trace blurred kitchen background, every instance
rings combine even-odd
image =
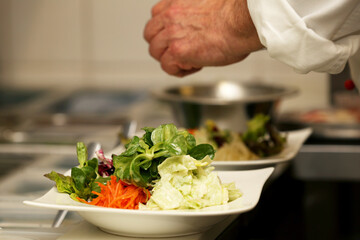
[[[265,50],[252,54],[242,62],[224,67],[209,67],[195,74],[182,79],[169,76],[161,70],[160,66],[148,53],[148,46],[142,36],[144,27],[150,16],[151,7],[158,1],[152,0],[105,0],[101,1],[87,0],[0,0],[0,135],[0,191],[0,223],[0,227],[50,226],[56,212],[34,210],[20,205],[25,196],[37,197],[53,185],[41,175],[51,170],[65,171],[76,164],[74,142],[81,140],[87,143],[99,141],[106,150],[114,147],[117,142],[119,133],[127,129],[133,119],[137,129],[146,126],[155,126],[160,123],[173,121],[170,111],[163,105],[153,100],[149,95],[150,90],[166,86],[194,82],[210,82],[222,80],[232,80],[242,82],[255,82],[297,87],[300,93],[283,101],[279,108],[280,115],[292,112],[358,104],[358,93],[346,91],[343,84],[349,77],[346,69],[342,74],[332,76],[322,73],[297,74],[289,67],[270,58]],[[303,160],[295,170],[296,182],[303,181],[301,186],[304,202],[294,202],[305,209],[303,229],[308,229],[303,234],[311,239],[319,233],[329,235],[327,239],[343,235],[343,230],[352,235],[360,217],[339,210],[338,199],[329,203],[330,214],[334,222],[316,231],[309,226],[321,218],[322,211],[311,216],[311,211],[319,206],[314,193],[321,189],[326,193],[320,197],[337,198],[343,181],[352,182],[341,193],[353,196],[359,187],[360,152],[358,138],[351,140],[309,143],[299,156]],[[337,155],[330,163],[345,162],[343,166],[332,165],[328,171],[321,166],[328,166],[329,150],[331,155]],[[337,225],[339,211],[346,220],[347,227]],[[351,201],[348,206],[356,208],[355,213],[359,213],[359,205]],[[329,179],[338,185],[325,184],[327,189],[322,184]],[[79,221],[75,215],[67,221]],[[306,185],[315,181],[320,185]],[[310,163],[317,160],[315,168]],[[322,208],[326,213],[327,209],[323,204]],[[283,181],[280,186],[289,184]],[[286,225],[284,219],[281,226]]]
[[[171,84],[182,83],[188,81],[213,81],[226,78],[241,81],[257,81],[297,86],[301,89],[301,95],[284,103],[284,108],[324,107],[329,103],[328,94],[329,90],[328,75],[319,73],[313,73],[302,75],[294,73],[292,69],[270,58],[265,51],[254,53],[243,62],[226,67],[207,68],[196,74],[183,79],[174,78],[170,77],[162,71],[158,63],[149,56],[147,44],[142,37],[143,29],[150,16],[150,9],[158,1],[152,0],[137,0],[76,1],[8,0],[2,0],[0,4],[0,76],[2,88],[8,87],[20,89],[61,89],[88,88],[119,90],[126,89],[146,89]]]

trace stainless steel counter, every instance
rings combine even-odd
[[[321,181],[360,181],[360,143],[358,144],[349,145],[329,144],[323,144],[319,145],[311,144],[307,144],[303,146],[300,152],[293,162],[294,177],[306,181],[314,180]]]

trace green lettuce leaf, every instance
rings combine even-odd
[[[115,169],[115,175],[122,180],[130,184],[142,187],[151,187],[154,181],[160,177],[158,173],[158,165],[162,163],[167,158],[174,156],[188,155],[189,154],[193,156],[197,159],[201,159],[208,155],[213,157],[215,151],[212,146],[204,144],[202,145],[196,146],[196,141],[193,135],[186,131],[177,129],[175,125],[171,124],[163,124],[156,128],[144,128],[145,134],[140,138],[136,136],[132,138],[130,142],[125,146],[126,150],[119,155],[114,155],[112,156]]]
[[[50,173],[43,175],[51,180],[55,182],[58,192],[65,193],[69,194],[72,199],[77,200],[77,197],[87,200],[94,196],[91,191],[99,191],[100,189],[95,182],[103,182],[98,173],[98,158],[93,158],[88,161],[88,155],[87,148],[84,143],[80,142],[77,145],[77,154],[79,165],[78,167],[73,167],[71,170],[71,176],[64,176],[63,174],[57,173],[53,171]]]
[[[49,173],[44,175],[46,177],[51,180],[55,182],[57,187],[57,190],[62,193],[66,193],[70,194],[74,192],[75,192],[74,187],[74,183],[71,177],[72,176],[65,176],[62,174],[53,171]]]

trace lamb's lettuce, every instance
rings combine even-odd
[[[234,200],[241,196],[241,192],[237,189],[233,183],[229,184],[222,184],[217,175],[213,170],[214,168],[210,166],[211,160],[208,156],[199,161],[188,155],[186,155],[169,157],[158,166],[159,175],[161,176],[154,186],[151,197],[145,206],[141,206],[141,208],[166,210],[185,209],[197,209],[224,204]]]
[[[100,177],[98,171],[98,158],[93,158],[88,160],[88,154],[86,146],[83,142],[79,142],[76,149],[79,166],[71,168],[71,176],[66,176],[57,172],[53,171],[45,175],[43,175],[56,183],[57,190],[62,193],[68,193],[72,199],[77,200],[77,197],[84,199],[88,199],[93,197],[92,191],[100,192],[100,189],[97,182],[103,183],[110,179],[105,177]]]
[[[153,181],[158,179],[160,177],[158,173],[158,165],[160,164],[166,159],[174,156],[189,155],[197,159],[202,159],[206,156],[213,158],[215,151],[211,145],[205,144],[196,145],[196,141],[193,135],[185,130],[178,130],[174,124],[163,124],[156,128],[144,128],[145,134],[140,138],[136,136],[132,138],[130,142],[126,146],[126,150],[119,155],[114,155],[112,156],[115,169],[115,175],[122,180],[130,184],[143,187],[148,187],[152,185]]]

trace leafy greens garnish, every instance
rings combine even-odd
[[[270,121],[270,117],[266,115],[262,114],[257,114],[247,123],[248,129],[241,135],[242,139],[249,149],[254,153],[261,157],[265,157],[274,155],[281,152],[284,148],[286,143],[286,137],[282,136],[276,128]]]
[[[163,124],[156,128],[143,128],[145,134],[140,138],[136,136],[132,138],[130,142],[126,146],[126,150],[119,155],[112,155],[115,169],[114,174],[119,178],[127,183],[142,187],[148,187],[152,185],[153,181],[159,178],[157,166],[163,162],[166,159],[173,156],[189,155],[198,160],[202,159],[208,155],[213,158],[215,151],[211,145],[205,144],[196,145],[196,141],[193,135],[185,130],[178,130],[174,124]]]
[[[72,199],[77,200],[77,197],[84,199],[88,199],[93,197],[92,191],[98,192],[100,188],[96,182],[105,183],[109,178],[100,177],[98,173],[98,158],[93,158],[88,161],[88,154],[86,146],[82,141],[77,144],[77,157],[79,162],[79,166],[71,168],[71,176],[65,176],[62,174],[53,171],[50,173],[43,175],[46,177],[55,182],[59,192],[69,194]]]
[[[126,183],[135,185],[139,187],[152,187],[153,181],[159,179],[158,166],[166,159],[173,156],[188,155],[197,160],[201,160],[207,156],[213,159],[215,151],[211,145],[207,144],[196,145],[195,137],[186,130],[179,130],[172,124],[165,124],[155,128],[146,127],[142,129],[146,132],[141,138],[137,136],[133,137],[125,146],[126,150],[119,155],[112,154],[112,163],[115,168],[114,175]],[[79,198],[89,200],[97,196],[91,191],[100,192],[100,188],[98,183],[106,184],[110,177],[103,174],[99,166],[102,160],[102,156],[98,155],[99,159],[97,158],[88,159],[88,152],[84,142],[79,142],[76,149],[79,166],[75,167],[71,169],[71,176],[67,176],[53,171],[44,176],[55,182],[59,192],[69,194],[72,199],[76,200]]]

